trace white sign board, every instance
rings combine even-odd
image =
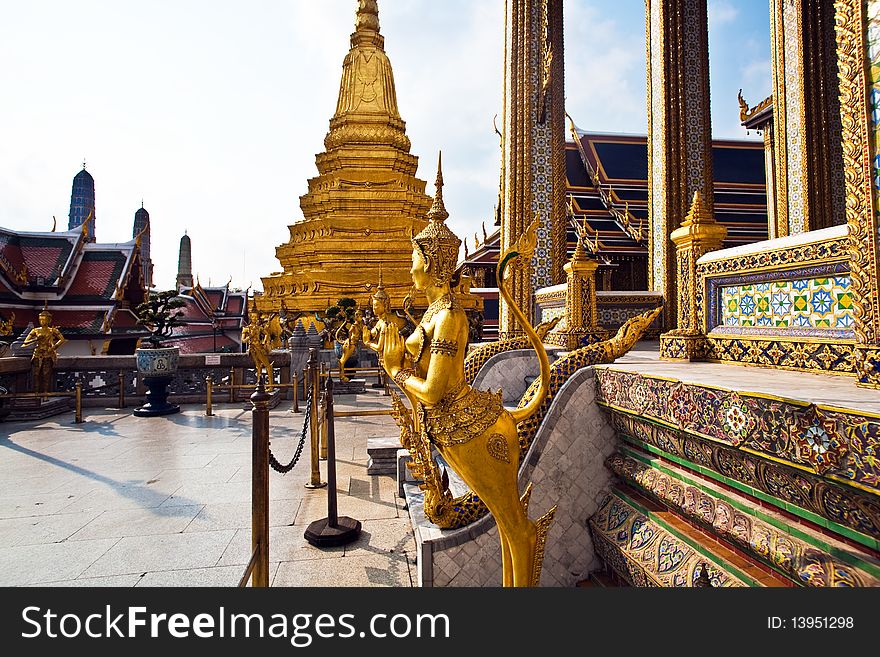
[[[205,355],[205,365],[220,365],[221,360],[221,356],[218,354]]]

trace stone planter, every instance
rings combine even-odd
[[[148,389],[146,396],[147,401],[144,405],[133,410],[133,415],[145,417],[165,415],[181,412],[179,405],[167,403],[168,392],[166,387],[171,383],[179,361],[179,350],[177,346],[152,349],[137,349],[135,353],[137,369],[145,385]]]
[[[137,370],[142,377],[170,376],[176,373],[179,360],[179,347],[163,347],[154,349],[137,349],[135,353],[136,357]]]

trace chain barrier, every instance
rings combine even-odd
[[[269,462],[272,468],[283,475],[292,470],[298,461],[302,453],[310,424],[310,411],[312,403],[314,403],[312,391],[310,387],[306,403],[306,409],[304,422],[299,443],[292,459],[287,465],[282,465],[273,454],[270,445],[269,452]]]

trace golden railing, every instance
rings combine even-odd
[[[75,409],[75,423],[82,423],[82,383],[76,382],[74,391],[54,392],[39,392],[17,393],[8,393],[0,394],[0,398],[6,398],[13,399],[61,397],[73,397]]]
[[[205,380],[206,390],[206,416],[213,416],[214,391],[229,391],[228,403],[234,403],[235,399],[234,394],[235,390],[247,388],[252,390],[254,384],[214,383],[212,375],[208,375]],[[292,388],[293,394],[292,407],[292,412],[299,413],[298,376],[294,375],[292,383],[273,383],[272,388]]]
[[[250,579],[253,587],[269,587],[269,410],[268,405],[271,397],[266,390],[261,376],[257,388],[249,398],[253,405],[252,448],[252,555],[238,586],[245,587]]]

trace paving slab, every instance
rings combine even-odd
[[[204,507],[198,504],[197,506],[178,506],[113,510],[103,512],[67,539],[72,541],[102,538],[141,536],[181,533],[187,528]]]
[[[135,586],[142,587],[237,587],[245,568],[238,565],[203,568],[174,570],[149,572],[139,578]],[[279,564],[269,562],[269,581],[273,580]]]
[[[365,555],[356,559],[347,557],[332,561],[332,567],[314,568],[303,568],[303,561],[281,562],[275,577],[273,586],[310,587],[329,587],[340,586],[363,587],[412,587],[412,582],[407,557],[403,554],[391,554],[387,555]],[[327,562],[317,562],[325,566]]]
[[[0,548],[13,547],[24,545],[35,545],[55,543],[65,540],[87,525],[100,515],[100,511],[63,513],[41,516],[35,516],[0,519]]]
[[[112,548],[120,539],[112,538],[86,541],[66,542],[22,546],[0,549],[0,581],[6,586],[41,584],[56,581],[75,579]]]
[[[217,530],[219,531],[143,536],[132,536],[119,539],[107,539],[115,541],[112,547],[98,559],[82,574],[86,577],[91,577],[206,567],[215,566],[234,535],[235,530]],[[75,541],[64,545],[76,545],[81,542]]]

